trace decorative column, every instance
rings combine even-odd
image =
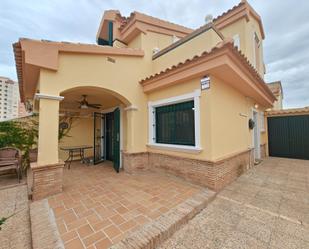
[[[127,121],[126,134],[127,132],[126,143],[126,151],[122,151],[122,161],[124,170],[129,173],[132,173],[137,170],[141,170],[149,168],[148,167],[148,154],[145,150],[145,152],[136,152],[136,148],[138,141],[136,140],[140,139],[141,135],[136,124],[138,123],[138,115],[140,115],[139,111],[138,113],[138,108],[134,106],[128,106],[130,107],[125,108]]]
[[[63,178],[63,172],[64,162],[59,160],[58,155],[58,137],[59,115],[59,103],[64,97],[44,94],[36,94],[36,98],[39,99],[39,127],[38,150],[38,158],[37,162],[31,163],[31,169],[33,174],[32,199],[35,200],[41,199],[57,193],[62,192]]]

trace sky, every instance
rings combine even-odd
[[[204,24],[205,15],[210,14],[216,17],[240,2],[240,0],[152,0],[74,0],[0,0],[0,75],[17,80],[12,44],[21,37],[59,41],[65,41],[89,43],[95,43],[96,33],[104,10],[111,9],[118,9],[123,15],[128,16],[134,10],[192,28],[197,28]],[[248,0],[254,9],[261,15],[266,35],[264,42],[264,57],[267,73],[265,77],[266,82],[281,80],[284,93],[284,108],[289,108],[309,106],[309,21],[308,17],[309,7],[309,0],[294,1],[290,0]]]

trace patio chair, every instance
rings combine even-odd
[[[16,148],[8,147],[4,147],[6,148],[0,148],[0,172],[11,170],[15,170],[18,178],[19,183],[20,182],[21,172],[20,173],[21,159],[21,155],[20,151]]]

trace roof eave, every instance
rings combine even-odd
[[[211,52],[205,52],[200,56],[196,56],[192,59],[171,67],[162,72],[158,73],[140,81],[140,83],[143,87],[145,92],[151,92],[159,89],[165,87],[182,82],[186,80],[198,77],[208,73],[210,74],[215,72],[215,68],[221,66],[222,68],[227,66],[228,61],[233,61],[234,69],[237,67],[241,67],[241,71],[246,73],[241,76],[251,79],[246,81],[253,85],[250,87],[255,90],[264,100],[264,106],[271,107],[276,98],[268,88],[263,80],[252,67],[247,60],[230,42],[219,47],[215,47]],[[221,60],[219,63],[216,59],[221,56]]]

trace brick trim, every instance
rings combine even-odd
[[[195,184],[205,186],[216,191],[220,190],[246,171],[254,165],[253,160],[253,149],[247,149],[247,150],[236,153],[221,159],[214,161],[198,160],[158,153],[147,152],[135,153],[123,153],[123,158],[124,170],[129,173],[133,173],[141,169],[146,170],[162,171],[165,173],[171,174],[189,181]]]
[[[39,165],[35,162],[30,165],[32,173],[32,200],[37,200],[42,199],[55,194],[62,192],[63,182],[63,173],[64,163],[61,161],[58,163],[47,165]]]
[[[118,243],[109,248],[111,249],[125,249],[129,248],[142,249],[153,249],[159,246],[163,242],[170,237],[185,224],[195,216],[202,210],[215,198],[216,194],[209,190],[203,190],[194,196],[188,199],[184,202],[178,205],[174,208],[159,217],[153,221],[143,226],[136,231],[130,234],[124,239]]]

